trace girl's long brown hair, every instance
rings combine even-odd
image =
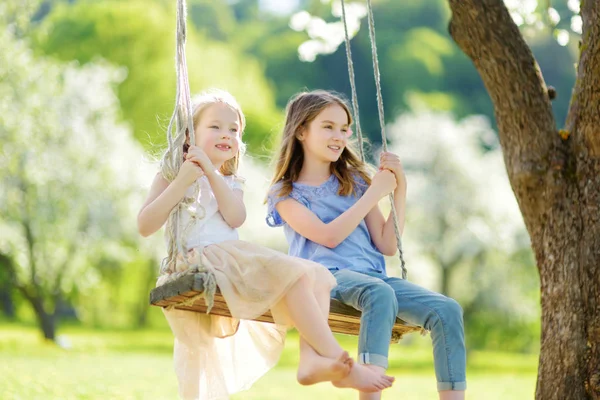
[[[282,142],[276,157],[275,173],[271,182],[271,186],[279,182],[282,184],[279,196],[289,195],[292,191],[294,182],[298,179],[304,160],[303,149],[298,137],[303,129],[308,129],[308,125],[328,106],[336,104],[342,107],[348,116],[348,125],[352,124],[352,117],[348,106],[341,96],[329,91],[321,90],[307,92],[303,92],[296,95],[288,102],[286,109],[286,118],[282,136]],[[369,186],[371,182],[368,167],[359,157],[349,144],[344,149],[339,159],[331,165],[331,173],[336,176],[340,184],[338,194],[344,196],[355,193],[356,178],[357,173]]]

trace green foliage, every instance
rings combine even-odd
[[[3,28],[10,27],[16,37],[21,37],[27,34],[31,24],[32,16],[41,6],[43,0],[4,0],[0,5],[0,24]]]
[[[28,306],[35,306],[37,316],[47,314],[52,318],[60,313],[60,305],[74,305],[126,265],[134,263],[129,260],[156,264],[152,242],[140,243],[135,224],[135,210],[142,201],[142,187],[149,178],[147,164],[142,164],[143,150],[134,140],[127,126],[117,122],[118,102],[113,89],[123,78],[123,71],[103,63],[91,62],[82,67],[33,55],[24,40],[15,38],[10,29],[2,29],[0,36],[0,45],[7,60],[0,65],[0,139],[3,150],[0,154],[0,252],[7,261],[1,267],[12,276],[11,283],[27,301]],[[137,289],[137,297],[151,286],[147,274],[138,276],[146,287]],[[130,314],[139,313],[140,306],[123,301],[122,308],[126,308]]]
[[[205,36],[215,40],[225,41],[231,37],[235,27],[235,16],[232,8],[226,3],[220,1],[216,2],[212,0],[193,0],[187,2],[188,8],[188,20],[196,29],[199,32]]]
[[[489,255],[483,262],[464,265],[462,270],[456,275],[455,287],[459,287],[458,280],[462,283],[458,299],[465,303],[464,316],[468,346],[472,349],[486,349],[501,348],[506,351],[538,353],[541,328],[539,297],[539,279],[532,253],[529,249],[522,249],[511,255],[496,252]]]
[[[460,118],[473,114],[483,114],[494,120],[493,106],[478,74],[471,62],[454,43],[448,32],[450,13],[446,0],[412,1],[373,1],[383,95],[387,122],[393,121],[398,113],[425,104],[429,109],[450,111]],[[299,61],[297,54],[288,47],[303,37],[309,39],[306,33],[293,32],[286,26],[290,17],[272,18],[267,25],[257,29],[254,17],[242,21],[243,27],[237,32],[241,36],[246,29],[252,32],[252,45],[243,46],[247,51],[265,62],[267,74],[277,89],[277,103],[282,108],[290,96],[306,87],[332,89],[350,95],[344,44],[333,54],[320,56],[310,64]],[[560,47],[548,32],[541,31],[526,36],[538,60],[547,82],[558,88],[559,96],[553,103],[558,124],[563,125],[575,75],[573,67],[577,53],[576,47]],[[363,127],[373,142],[379,142],[379,127],[367,21],[363,19],[358,35],[351,41]],[[303,1],[302,9],[329,22],[335,21],[329,2]]]
[[[518,351],[532,351],[539,338],[539,282],[527,233],[504,167],[501,151],[487,120],[480,117],[472,117],[456,122],[446,114],[423,111],[417,114],[405,113],[387,130],[392,143],[390,149],[401,157],[411,191],[407,200],[407,230],[404,238],[410,273],[413,280],[431,264],[439,277],[437,282],[428,286],[454,298],[463,306],[468,345],[472,348],[495,347],[501,343],[503,349]]]
[[[162,314],[159,309],[151,308],[148,303],[148,293],[155,286],[159,262],[155,259],[142,255],[121,260],[111,258],[111,254],[106,254],[96,265],[99,275],[95,284],[79,294],[76,306],[77,314],[80,321],[87,326],[122,328],[160,325],[164,323]]]
[[[175,92],[174,49],[175,5],[136,1],[120,2],[114,1],[98,2],[80,1],[73,5],[60,5],[53,10],[40,28],[36,38],[36,46],[45,53],[53,55],[63,60],[76,60],[84,64],[101,57],[113,63],[127,67],[127,77],[119,87],[118,92],[124,119],[132,122],[136,138],[147,146],[164,143],[165,127],[172,111]],[[247,142],[251,151],[260,152],[265,139],[278,116],[269,85],[265,81],[260,64],[249,56],[242,56],[229,46],[214,42],[195,32],[190,22],[186,49],[190,83],[193,93],[212,87],[218,87],[228,90],[237,97],[248,116]],[[206,2],[192,2],[192,18],[206,17],[202,10],[208,6]],[[210,36],[226,36],[227,32],[220,32],[219,27],[228,27],[229,21],[212,27]]]

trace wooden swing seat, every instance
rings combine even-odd
[[[201,274],[189,274],[174,280],[152,290],[150,294],[150,305],[164,307],[173,306],[177,309],[206,313],[207,307],[203,298],[197,299],[190,307],[179,304],[202,293],[204,289],[204,282]],[[332,298],[328,322],[332,332],[357,336],[359,332],[361,312]],[[392,342],[397,342],[407,333],[420,331],[421,327],[411,326],[398,318],[392,330]],[[226,303],[217,288],[214,299],[214,304],[210,314],[231,317]],[[268,312],[254,320],[258,321],[273,323],[272,313]]]

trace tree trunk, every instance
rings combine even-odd
[[[11,319],[15,319],[15,308],[14,303],[12,299],[12,295],[11,284],[7,283],[0,287],[0,305],[2,312],[7,318]]]
[[[441,267],[441,283],[440,292],[445,295],[449,297],[451,270],[450,266],[442,264]]]
[[[471,59],[479,72],[493,102],[507,171],[530,236],[540,275],[542,314],[541,348],[536,395],[539,400],[600,399],[600,105],[600,1],[582,1],[583,36],[576,82],[565,129],[557,132],[545,83],[535,59],[509,14],[502,0],[449,0],[453,15],[449,28],[452,36],[460,47]]]
[[[45,339],[49,340],[54,342],[56,338],[55,319],[54,315],[46,314],[42,314],[40,317],[40,321],[42,331]]]
[[[45,339],[55,341],[56,337],[55,336],[56,332],[55,317],[55,313],[49,314],[44,308],[42,299],[38,297],[32,297],[28,299],[31,303],[38,321],[39,326],[43,334]]]
[[[47,312],[44,306],[44,298],[39,294],[40,290],[34,290],[30,287],[27,287],[23,285],[16,285],[17,288],[23,296],[31,305],[38,321],[39,328],[40,328],[45,339],[55,341],[56,337],[56,304],[53,313]]]
[[[15,307],[13,299],[13,288],[15,279],[14,267],[11,260],[7,255],[0,253],[0,307],[4,315],[13,320],[15,316]]]

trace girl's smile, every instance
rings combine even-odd
[[[231,146],[227,144],[223,143],[218,143],[220,144],[215,145],[216,148],[220,150],[225,152],[229,152],[231,150]]]
[[[341,151],[342,153],[344,147],[339,145],[329,145],[328,148],[336,154],[341,154]]]

